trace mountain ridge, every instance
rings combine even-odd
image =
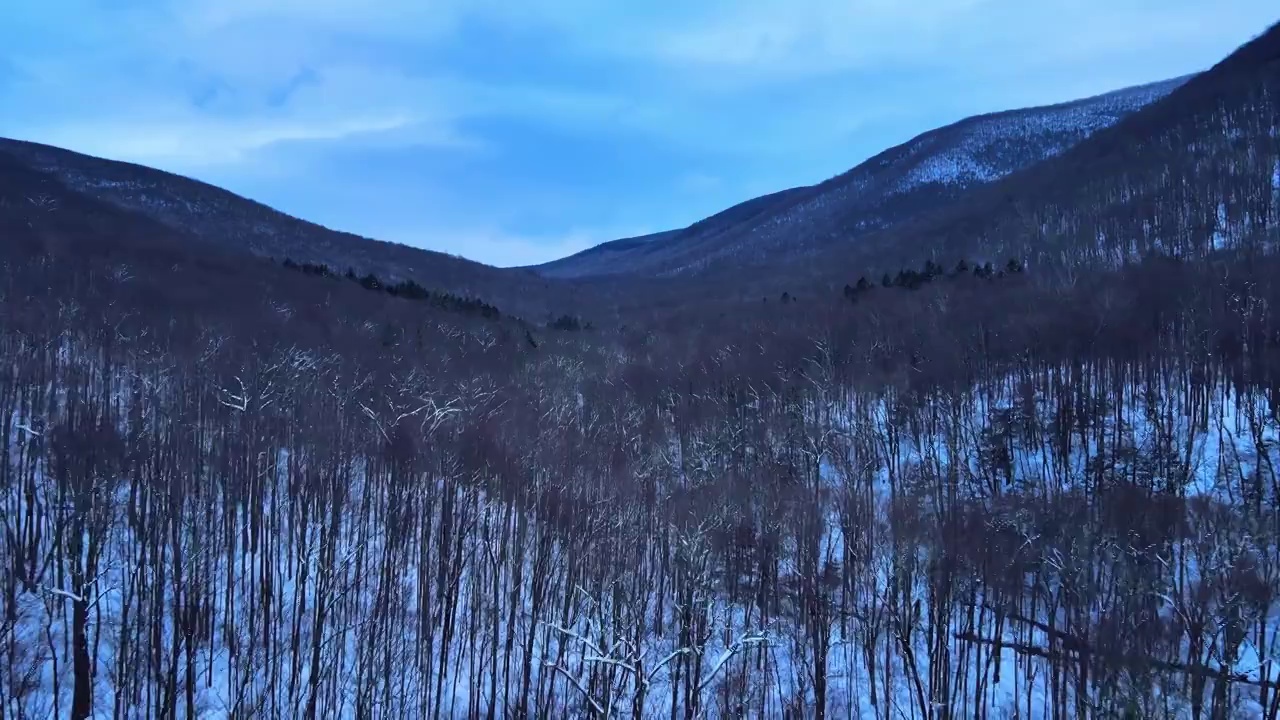
[[[831,248],[794,273],[829,278],[822,268],[874,268],[876,264],[962,257],[1018,257],[1029,263],[1077,272],[1081,266],[1116,267],[1154,254],[1201,258],[1216,250],[1244,248],[1277,232],[1273,218],[1280,207],[1280,108],[1274,99],[1280,92],[1280,26],[1279,22],[1212,67],[1192,77],[1157,102],[1151,103],[1062,153],[968,193],[965,202],[913,218],[901,226],[871,234],[855,247]],[[924,255],[904,242],[928,249]]]
[[[451,254],[384,241],[333,229],[289,214],[226,189],[190,177],[134,163],[112,160],[30,141],[0,138],[0,154],[58,181],[73,192],[159,223],[178,235],[271,259],[326,264],[338,273],[350,269],[361,275],[372,274],[386,281],[413,280],[424,286],[461,296],[483,297],[523,315],[535,317],[561,312],[577,292],[567,284],[546,279],[519,269],[497,268]]]
[[[1110,126],[1132,111],[1155,101],[1194,76],[1187,75],[1054,104],[980,114],[934,129],[882,151],[845,172],[809,186],[788,189],[744,201],[685,228],[647,236],[652,242],[606,243],[570,256],[530,268],[545,277],[568,278],[605,274],[667,276],[701,272],[754,252],[754,261],[770,261],[787,254],[853,238],[911,218],[934,204],[952,202],[970,188],[994,181],[1028,165],[1061,153],[1103,127]],[[996,135],[977,139],[977,148],[963,148],[994,124],[1023,122],[1023,136]],[[1063,130],[1049,121],[1075,115]],[[1028,150],[1030,133],[1038,133],[1037,142]],[[733,222],[716,222],[727,217]]]

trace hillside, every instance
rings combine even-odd
[[[482,298],[515,313],[538,319],[553,313],[567,311],[574,303],[575,289],[548,281],[526,271],[495,268],[452,255],[380,241],[330,229],[291,216],[212,185],[140,165],[97,158],[45,145],[0,138],[0,157],[9,157],[32,169],[57,179],[68,190],[166,226],[172,234],[271,259],[324,264],[341,273],[351,268],[359,275],[371,273],[387,281],[411,279],[424,286],[457,295]]]
[[[918,265],[930,257],[948,266],[960,258],[1001,261],[1011,257],[1068,279],[1088,268],[1114,268],[1155,254],[1198,259],[1226,250],[1264,251],[1275,246],[1280,195],[1280,28],[1277,24],[1226,59],[1168,94],[1057,156],[972,191],[960,202],[865,236],[859,243],[834,247],[790,270],[792,279],[829,280]]]
[[[672,276],[760,263],[784,262],[835,244],[847,244],[869,233],[888,228],[961,198],[966,191],[997,180],[1013,172],[1059,154],[1130,113],[1168,94],[1188,79],[1177,78],[1056,105],[977,116],[926,133],[879,154],[843,174],[813,186],[792,189],[752,199],[681,230],[606,244],[533,268],[546,277],[577,277],[606,274]]]
[[[646,248],[660,246],[661,241],[679,235],[681,231],[666,231],[636,237],[619,239],[603,243],[566,257],[536,266],[528,266],[528,269],[544,277],[577,277],[611,275],[617,267],[624,266],[634,254],[643,253]]]
[[[748,200],[695,223],[685,229],[655,233],[640,237],[610,241],[567,257],[529,268],[543,276],[568,278],[606,275],[637,274],[634,268],[650,263],[661,263],[673,246],[680,246],[689,239],[701,235],[715,235],[766,216],[772,211],[788,206],[795,200],[809,192],[809,188],[794,188]]]

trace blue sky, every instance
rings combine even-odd
[[[1061,101],[1204,69],[1280,17],[1271,0],[505,0],[16,0],[0,16],[0,134],[189,174],[330,227],[458,254],[495,265],[521,265],[553,259],[610,239],[682,226],[752,196],[827,178],[915,134],[975,113]]]

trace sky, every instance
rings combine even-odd
[[[0,134],[190,175],[323,225],[505,266],[542,263],[608,240],[681,227],[750,197],[823,180],[921,132],[978,113],[1057,102],[1203,70],[1280,18],[1271,0],[474,0],[10,0],[0,20]]]

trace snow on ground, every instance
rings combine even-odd
[[[1068,104],[973,118],[962,123],[957,129],[959,138],[936,150],[926,142],[917,141],[909,150],[910,155],[921,158],[895,187],[894,192],[901,193],[929,183],[959,184],[994,181],[1018,168],[998,158],[998,149],[1007,144],[1040,148],[1040,155],[1018,166],[1026,166],[1058,154],[1101,129],[1111,126],[1127,114],[1160,98],[1177,87],[1179,80],[1130,89]],[[1028,143],[1030,138],[1043,138],[1042,142]]]
[[[351,493],[344,504],[332,567],[322,580],[323,523],[281,516],[287,509],[262,508],[271,521],[261,542],[233,556],[185,545],[187,557],[142,557],[144,544],[121,517],[107,535],[103,574],[96,582],[90,636],[99,662],[94,691],[99,709],[120,707],[123,718],[153,715],[164,697],[165,657],[135,698],[120,700],[117,682],[131,628],[142,622],[156,627],[156,646],[190,654],[198,680],[194,716],[216,718],[297,711],[306,704],[313,676],[319,684],[318,711],[320,717],[428,716],[438,701],[442,717],[472,717],[509,698],[519,673],[509,674],[506,687],[490,686],[489,652],[511,640],[513,667],[529,658],[534,689],[557,681],[557,708],[568,718],[583,713],[584,697],[545,664],[550,657],[575,676],[603,660],[659,664],[684,648],[669,629],[677,623],[677,605],[668,598],[661,616],[667,632],[648,631],[634,652],[601,656],[580,637],[603,647],[619,638],[597,620],[637,610],[605,593],[576,592],[569,606],[535,617],[528,592],[514,614],[502,601],[517,577],[494,560],[504,505],[480,491],[438,479],[414,486],[413,493],[452,498],[454,509],[484,530],[469,533],[457,549],[429,542],[424,551],[391,545],[385,528],[394,509],[385,497],[364,497],[363,463],[350,467]],[[1188,399],[1139,384],[1127,387],[1117,407],[1103,408],[1093,431],[1079,433],[1067,454],[1053,451],[1049,397],[1026,397],[1015,378],[953,400],[968,415],[971,437],[957,438],[922,426],[869,471],[881,520],[890,516],[890,466],[899,483],[921,469],[977,477],[989,471],[980,447],[1005,442],[1016,480],[1082,484],[1102,452],[1092,442],[1100,436],[1136,452],[1108,457],[1122,474],[1129,463],[1161,455],[1163,438],[1175,437],[1174,459],[1160,466],[1189,493],[1238,504],[1249,477],[1280,464],[1280,434],[1263,398],[1225,389],[1215,393],[1201,417],[1179,412]],[[888,619],[867,639],[870,627],[859,619],[836,618],[830,623],[828,715],[851,718],[923,717],[912,677],[931,678],[929,638],[968,633],[1013,644],[1046,645],[1049,639],[1039,628],[998,627],[993,613],[952,609],[937,628],[926,614],[907,640],[899,638]],[[813,661],[807,635],[794,620],[800,609],[787,599],[783,614],[765,619],[750,601],[733,602],[709,585],[698,603],[710,621],[701,651],[706,672],[716,672],[705,692],[708,717],[734,716],[719,688],[739,684],[765,718],[812,705]],[[20,676],[6,677],[1,697],[6,717],[64,717],[71,699],[69,591],[51,579],[17,594],[0,648],[0,668],[18,668]],[[952,694],[960,716],[1049,717],[1051,668],[1006,646],[997,654],[948,640],[946,677],[961,679]],[[167,587],[142,587],[131,569],[145,563],[229,580],[228,591],[207,598],[216,621],[202,638],[175,626],[173,609],[190,598]],[[863,582],[845,600],[855,609],[883,611],[895,574],[891,546],[876,545]],[[1250,637],[1229,669],[1248,678],[1280,678],[1276,647],[1257,647]],[[452,605],[440,606],[421,591],[435,581],[443,553],[456,551],[463,564],[451,566],[458,593]],[[844,562],[845,528],[837,508],[826,514],[818,552],[823,562]],[[264,475],[282,497],[293,474],[309,472],[306,460],[281,447]],[[644,716],[662,716],[669,711],[673,687],[668,665],[653,673]],[[572,550],[559,540],[543,568],[526,554],[519,583],[568,563]],[[883,400],[858,416],[833,410],[847,424],[869,416],[872,435],[883,434],[894,410]],[[623,672],[614,678],[613,695],[620,716],[628,716],[630,687]],[[835,493],[846,480],[830,456],[821,463],[823,485]],[[265,578],[270,578],[271,624],[254,629]],[[345,619],[312,634],[317,602]],[[10,444],[24,442],[40,423],[14,418]],[[51,502],[49,495],[24,496],[13,487],[6,507],[21,510],[26,502]],[[928,595],[917,574],[904,591],[907,605]],[[1176,718],[1186,714],[1179,688],[1162,697]],[[867,642],[881,661],[872,676],[863,649]],[[1161,604],[1161,614],[1177,613],[1182,599],[1172,596]],[[1254,696],[1237,685],[1242,708],[1256,707]],[[650,595],[638,612],[655,616],[657,597]],[[458,622],[454,638],[446,643],[440,628]],[[179,698],[175,716],[188,717],[187,704]],[[797,547],[783,567],[795,573]],[[437,528],[449,518],[439,513],[429,520]],[[0,565],[9,566],[8,550],[0,547]],[[1027,432],[1028,411],[1041,421]],[[310,649],[318,643],[320,662],[314,666]],[[381,576],[384,558],[396,573]],[[391,607],[392,623],[376,620]],[[1208,653],[1201,660],[1212,669],[1216,659]],[[926,548],[911,551],[927,562]],[[1275,607],[1269,623],[1280,628]]]

